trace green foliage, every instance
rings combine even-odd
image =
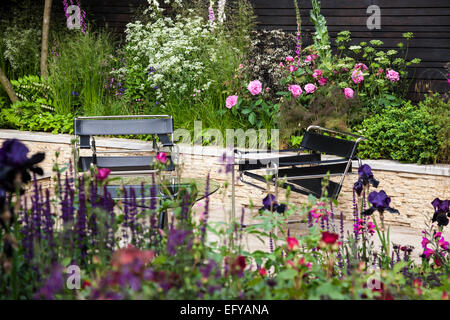
[[[23,101],[32,102],[36,102],[40,103],[42,108],[47,110],[54,111],[53,103],[49,94],[51,89],[39,76],[29,75],[20,78],[16,80],[11,80],[12,85],[18,98]]]
[[[322,58],[322,63],[331,68],[331,48],[326,21],[325,17],[320,13],[320,1],[312,0],[312,9],[310,12],[311,22],[315,25],[314,40],[314,47],[319,53]]]
[[[43,111],[43,106],[48,105],[48,101],[41,98],[34,102],[20,101],[13,104],[8,108],[3,108],[0,112],[0,127],[12,128],[21,130],[40,131],[51,132],[55,134],[60,133],[73,133],[73,115],[69,113],[65,115],[51,113],[47,111]],[[38,101],[44,101],[42,103]]]
[[[368,139],[360,145],[358,153],[361,158],[380,159],[390,159],[411,162],[416,162],[420,164],[427,163],[433,163],[437,161],[442,142],[437,139],[441,128],[435,117],[430,114],[430,110],[423,105],[415,106],[408,102],[400,107],[392,106],[388,107],[379,114],[377,114],[363,121],[360,127],[360,133]]]

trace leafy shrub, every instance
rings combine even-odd
[[[41,98],[34,102],[20,101],[13,104],[8,108],[5,108],[0,111],[0,127],[6,127],[23,130],[51,132],[55,134],[60,133],[66,133],[73,134],[73,114],[55,114],[47,111],[43,111],[42,104],[43,103],[37,102],[41,100],[44,102],[49,103]]]
[[[53,102],[50,97],[50,87],[38,76],[33,75],[29,75],[20,78],[16,80],[11,80],[12,85],[18,98],[23,101],[34,102],[40,103],[42,108],[54,111]]]
[[[368,139],[360,145],[358,153],[360,157],[374,159],[390,159],[411,162],[415,162],[419,164],[437,162],[442,141],[438,139],[441,128],[436,121],[435,117],[431,115],[428,108],[422,105],[416,106],[412,105],[410,101],[400,107],[389,106],[382,112],[364,120],[360,127],[360,133]]]

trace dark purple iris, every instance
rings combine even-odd
[[[264,207],[260,208],[260,211],[266,210],[274,212],[283,213],[286,211],[286,205],[284,204],[278,204],[276,200],[276,198],[273,194],[269,194],[262,200],[263,206]]]
[[[439,227],[440,226],[447,226],[449,223],[449,218],[447,217],[450,217],[449,204],[450,200],[440,200],[439,198],[435,198],[432,202],[431,204],[433,205],[435,212],[432,219],[432,222],[437,222]]]
[[[10,139],[5,141],[0,149],[0,188],[7,192],[15,192],[17,187],[16,182],[17,175],[20,174],[22,183],[28,183],[31,179],[30,171],[37,174],[41,175],[43,174],[43,170],[35,165],[43,160],[45,157],[45,153],[38,153],[27,159],[28,148],[22,143],[16,139]],[[22,188],[20,193],[23,193]]]
[[[354,189],[356,193],[360,196],[362,192],[364,186],[370,184],[374,187],[377,188],[379,184],[379,181],[374,178],[370,165],[364,164],[358,168],[358,173],[359,177],[358,181],[354,184]]]
[[[373,206],[372,207],[362,212],[363,215],[370,215],[376,210],[383,214],[384,210],[385,210],[392,213],[399,213],[399,211],[395,209],[390,207],[391,198],[387,196],[387,195],[383,189],[379,192],[373,191],[369,194],[368,199],[369,203]]]
[[[29,149],[22,143],[16,139],[6,140],[3,144],[0,150],[0,164],[4,166],[9,166],[17,168],[25,164],[28,160],[27,156]]]

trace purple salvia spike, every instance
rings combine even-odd
[[[78,181],[79,193],[79,207],[77,213],[76,226],[77,244],[80,251],[80,260],[81,258],[80,264],[83,265],[85,264],[85,260],[87,256],[86,231],[86,225],[87,221],[86,212],[86,197],[84,185],[84,177],[80,177]]]
[[[269,244],[270,248],[270,252],[273,253],[274,251],[274,246],[272,237],[272,233],[270,233]]]
[[[136,219],[137,211],[136,196],[135,191],[133,187],[131,187],[130,190],[130,225],[129,225],[132,237],[132,243],[135,247],[137,243],[136,224]]]
[[[208,220],[209,208],[209,184],[210,174],[208,173],[206,182],[205,191],[205,207],[203,223],[201,229],[201,242],[203,243],[206,232],[207,224]]]
[[[127,229],[129,226],[129,216],[128,197],[128,193],[125,187],[123,191],[124,193],[123,207],[124,213],[124,219],[122,225],[122,230],[123,238],[124,240],[128,239],[128,234]]]
[[[53,224],[54,224],[51,211],[50,200],[50,196],[49,189],[46,189],[45,202],[44,216],[45,218],[45,226],[44,233],[46,236],[50,250],[50,255],[52,262],[55,262],[56,257],[54,253],[55,245],[54,241],[53,228]]]
[[[344,239],[344,220],[343,213],[341,210],[340,215],[340,237],[343,242]]]

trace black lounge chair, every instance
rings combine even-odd
[[[341,190],[345,175],[352,173],[352,160],[358,160],[361,166],[361,161],[356,156],[357,144],[366,138],[349,133],[344,133],[316,126],[309,126],[306,131],[299,149],[278,150],[279,153],[295,152],[298,154],[283,156],[273,156],[275,153],[267,152],[243,152],[235,149],[235,152],[238,156],[238,169],[240,181],[264,190],[264,188],[244,179],[245,176],[260,182],[266,183],[265,175],[253,172],[254,170],[263,169],[268,169],[270,178],[269,182],[275,185],[276,193],[278,192],[279,178],[286,180],[280,186],[284,188],[290,187],[292,191],[307,195],[311,194],[317,197],[322,197],[322,181],[327,175],[340,177],[339,184],[329,180],[327,188],[328,196],[336,200]],[[332,134],[344,135],[355,138],[354,141],[346,140],[323,134],[325,132]],[[327,159],[322,159],[322,154],[337,156],[339,158]],[[309,153],[301,153],[306,150]],[[260,157],[264,155],[267,157]]]

